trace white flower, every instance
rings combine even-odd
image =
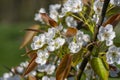
[[[56,21],[58,21],[58,17],[59,13],[55,10],[51,10],[50,13],[50,15],[49,16]]]
[[[117,48],[117,47],[113,45],[114,46],[109,47],[108,52],[106,54],[107,61],[109,64],[113,64],[114,62],[118,64],[120,64],[120,48]]]
[[[7,80],[9,78],[13,76],[14,75],[10,72],[8,73],[4,73],[3,75],[3,79]]]
[[[82,44],[73,42],[69,43],[68,49],[69,48],[71,53],[75,53],[79,52],[82,46]]]
[[[106,41],[106,45],[109,46],[113,44],[112,40],[116,37],[114,36],[116,36],[114,31],[113,30],[113,26],[109,24],[104,27],[102,26],[100,27],[98,37],[97,35],[98,40],[103,41],[107,40]]]
[[[26,68],[28,66],[29,62],[27,61],[26,62],[22,62],[21,61],[20,66]]]
[[[41,34],[38,36],[34,36],[33,41],[32,45],[31,43],[31,48],[34,50],[38,49],[42,47],[43,47],[44,43],[45,45],[45,41],[46,39],[45,34]]]
[[[63,25],[60,23],[58,27],[55,28],[59,30],[59,31],[63,30]]]
[[[110,0],[110,3],[114,5],[120,6],[120,0]]]
[[[92,19],[97,25],[99,21],[99,16],[96,14],[94,14]]]
[[[81,0],[68,0],[67,2],[63,4],[63,6],[61,14],[60,13],[59,17],[64,17],[67,12],[71,12],[76,13],[81,11],[82,9],[83,4]]]
[[[84,33],[82,31],[78,30],[76,36],[76,38],[77,42],[83,44],[83,37]]]
[[[40,21],[40,22],[44,23],[42,18],[41,13],[46,13],[45,9],[43,8],[42,7],[39,11],[39,13],[36,13],[35,16],[34,20],[36,21]]]
[[[37,63],[43,65],[45,64],[49,56],[49,55],[47,50],[41,51],[43,50],[38,50],[37,55],[37,57],[35,61]]]
[[[45,9],[44,8],[40,8],[39,13],[46,13]]]
[[[20,66],[18,66],[17,68],[16,66],[16,71],[21,74],[24,72],[24,68]]]
[[[58,14],[59,16],[58,10],[60,9],[61,5],[60,4],[56,4],[54,5],[50,5],[49,9],[50,11],[50,17],[56,21],[58,20]]]
[[[80,12],[82,9],[82,7],[83,5],[81,0],[69,0],[63,5],[66,10],[69,11],[76,13],[76,12]]]
[[[47,33],[45,33],[46,41],[46,42],[50,42],[55,36],[55,35],[57,32],[56,28],[49,28]]]
[[[89,42],[90,40],[90,36],[86,34],[84,34],[82,38],[84,42]]]
[[[61,4],[53,4],[55,5],[50,5],[49,8],[49,10],[59,10],[61,6]]]
[[[102,10],[103,5],[103,1],[99,0],[96,0],[94,3],[94,4],[93,8],[96,14],[100,15]]]
[[[55,45],[55,42],[56,41],[52,40],[48,43],[48,48],[47,46],[48,51],[55,51],[57,45],[58,47],[58,44]]]
[[[61,13],[59,15],[60,18],[64,17],[65,15],[68,11],[67,9],[63,7],[61,10]]]
[[[47,66],[48,65],[38,65],[37,70],[40,72],[45,72],[45,70]]]
[[[35,71],[31,71],[29,74],[29,75],[34,76],[36,76],[37,72]]]
[[[55,65],[53,65],[49,64],[48,66],[47,64],[46,70],[45,68],[46,73],[50,75],[54,73],[55,69]]]
[[[77,43],[79,43],[83,45],[84,45],[88,44],[86,43],[90,41],[90,36],[88,34],[84,34],[82,31],[78,30],[76,35]]]
[[[113,40],[106,40],[106,46],[110,46],[113,45]]]
[[[53,51],[60,48],[65,42],[65,39],[63,38],[57,37],[59,38],[54,39],[56,40],[51,40],[48,44],[48,48],[47,46],[48,50],[49,51]]]
[[[51,77],[49,78],[48,76],[44,76],[43,75],[42,80],[56,80],[55,77]]]
[[[69,16],[67,17],[66,18],[66,22],[69,28],[70,27],[76,27],[77,25],[77,21],[75,21],[73,17]]]

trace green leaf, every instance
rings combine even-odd
[[[103,63],[105,68],[107,69],[105,70],[109,70],[109,65],[106,61],[106,56],[105,55],[106,53],[105,52],[101,52],[100,54],[99,52],[100,59],[101,59]]]
[[[115,6],[113,7],[107,11],[106,16],[109,17],[120,12],[120,6]]]
[[[72,62],[72,66],[75,66],[81,62],[83,56],[86,52],[87,50],[86,49],[82,49],[81,51],[77,53],[72,55],[73,57]]]
[[[105,67],[102,60],[100,58],[94,57],[93,59],[92,57],[91,64],[91,65],[96,74],[102,79],[100,80],[108,80],[109,72]]]

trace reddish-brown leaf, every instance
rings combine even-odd
[[[45,32],[45,31],[33,29],[26,29],[24,30],[29,31],[40,32]]]
[[[45,13],[41,13],[42,17],[42,18],[44,21],[45,22],[49,25],[53,27],[57,27],[58,25],[56,21],[55,21],[51,18]]]
[[[70,71],[71,67],[72,59],[72,55],[70,54],[66,54],[63,58],[61,62],[56,71],[56,80],[64,80],[68,75]]]
[[[104,24],[103,22],[103,26],[106,26],[108,24],[112,24],[110,25],[116,26],[120,21],[120,13],[115,15],[114,15],[108,19]]]
[[[88,5],[89,5],[90,2],[91,4],[91,0],[82,0],[83,4]]]
[[[37,52],[37,50],[32,50],[27,53],[27,54],[29,58],[33,58],[34,56]]]
[[[20,49],[26,46],[32,39],[37,33],[38,32],[32,31],[27,31],[25,35],[22,43],[20,47]],[[33,26],[32,26],[28,29],[32,29],[39,30],[40,26],[39,25],[35,25]]]
[[[31,72],[37,65],[37,62],[36,64],[35,60],[37,56],[37,54],[34,54],[34,55],[30,62],[29,63],[29,64],[25,71],[23,75],[24,76]]]
[[[75,28],[70,28],[70,27],[66,30],[68,31],[64,34],[68,37],[71,37],[75,35],[76,35],[77,31],[77,29]]]
[[[28,80],[37,80],[35,76],[28,75]]]

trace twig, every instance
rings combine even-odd
[[[25,29],[23,30],[29,31],[40,32],[42,33],[45,32],[45,31],[33,29]]]
[[[95,28],[95,32],[94,41],[96,41],[97,37],[98,31],[100,27],[103,23],[105,16],[108,6],[108,5],[110,1],[111,0],[104,0],[104,4],[103,4],[101,16],[99,20],[98,24]]]
[[[108,5],[110,1],[111,0],[104,0],[104,2],[102,10],[101,17],[99,21],[99,23],[95,30],[95,32],[94,43],[97,39],[97,37],[98,31],[104,20],[105,15],[107,10]],[[87,54],[83,60],[80,67],[79,66],[80,71],[77,77],[77,80],[80,80],[83,72],[89,60],[90,54],[91,56],[90,52],[93,50],[94,46],[95,45],[92,45],[89,50],[89,52],[87,52]]]

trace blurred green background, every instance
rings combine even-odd
[[[42,7],[43,7],[47,9],[48,11],[48,6],[49,4],[53,4],[59,2],[59,0],[0,0],[0,75],[1,77],[4,72],[8,72],[8,70],[3,66],[6,66],[10,68],[14,66],[20,65],[19,64],[19,63],[26,60],[26,57],[20,56],[23,55],[25,51],[24,49],[20,50],[19,49],[20,43],[21,45],[22,39],[23,37],[25,32],[24,29],[25,29],[36,23],[34,20],[34,14],[38,12],[41,6]]]

